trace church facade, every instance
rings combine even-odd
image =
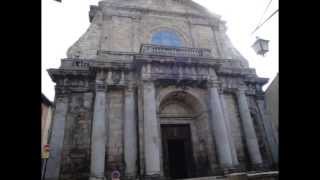
[[[52,131],[50,142],[51,152],[47,163],[45,176],[47,180],[93,180],[112,179],[111,173],[118,170],[121,175],[120,179],[172,179],[221,176],[221,178],[231,179],[235,176],[254,179],[277,179],[278,151],[278,137],[270,121],[265,104],[265,97],[261,87],[269,80],[257,76],[255,70],[249,67],[247,60],[234,48],[226,34],[226,27],[220,16],[210,13],[204,8],[190,0],[103,0],[96,6],[91,6],[89,14],[90,26],[77,42],[71,46],[67,53],[67,58],[62,60],[59,69],[48,69],[51,79],[56,82]]]

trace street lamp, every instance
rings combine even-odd
[[[269,45],[268,47],[269,40],[265,40],[258,37],[255,38],[257,38],[255,42],[252,46],[252,47],[255,51],[258,54],[264,56],[266,52],[270,51],[269,50]]]

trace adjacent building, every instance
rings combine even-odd
[[[89,17],[91,23],[88,29],[69,49],[66,58],[61,60],[60,68],[47,70],[55,84],[56,82],[52,131],[50,143],[51,150],[47,165],[46,180],[94,180],[111,179],[112,172],[116,170],[121,173],[121,179],[170,179],[221,176],[222,179],[232,179],[237,176],[246,179],[277,179],[278,149],[278,138],[272,127],[272,122],[266,114],[265,97],[261,87],[269,81],[265,78],[258,77],[254,69],[250,68],[248,62],[233,46],[226,34],[226,26],[219,16],[208,11],[203,7],[190,0],[103,0],[96,6],[91,6]]]
[[[277,131],[278,131],[279,125],[279,74],[277,74],[277,75],[271,83],[267,89],[265,93],[266,99],[267,108],[268,108],[272,122]]]
[[[43,150],[44,145],[48,144],[49,136],[51,128],[52,114],[53,103],[43,94],[41,94],[41,149]]]

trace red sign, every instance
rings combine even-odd
[[[50,148],[49,144],[45,144],[47,145],[44,145],[44,151],[49,151],[50,149]]]
[[[45,144],[47,145],[44,145],[43,153],[42,154],[42,158],[44,159],[48,159],[49,157],[49,152],[50,148],[49,144]]]

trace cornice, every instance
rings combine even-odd
[[[196,19],[200,19],[206,21],[206,23],[200,23],[203,25],[209,25],[207,26],[214,25],[218,25],[221,20],[220,21],[220,16],[215,15],[214,17],[212,14],[208,13],[202,15],[190,12],[176,12],[160,10],[153,9],[140,7],[130,6],[125,6],[113,5],[111,6],[108,4],[101,3],[101,8],[103,12],[104,15],[111,16],[118,16],[131,18],[135,19],[138,18],[138,19],[145,15],[155,15],[167,17],[187,18],[187,19],[196,21]]]

